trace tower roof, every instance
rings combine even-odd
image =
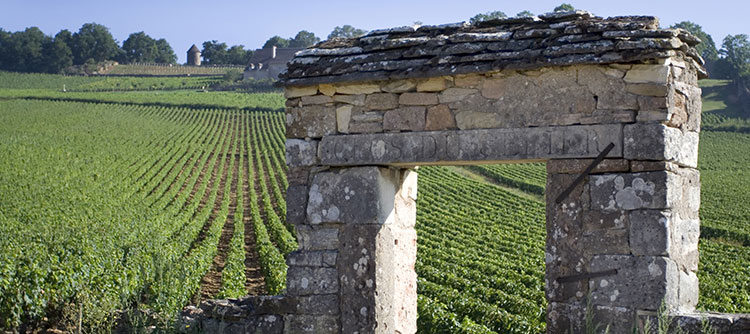
[[[200,48],[199,50],[195,44],[194,43],[188,51],[188,53],[200,52]]]

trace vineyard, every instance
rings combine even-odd
[[[17,89],[0,88],[0,236],[0,328],[26,330],[51,326],[70,331],[80,320],[87,332],[106,332],[127,319],[131,326],[152,325],[166,329],[182,307],[210,298],[230,298],[250,294],[280,294],[285,289],[285,255],[297,248],[293,229],[285,224],[287,183],[284,153],[284,101],[280,94],[243,94],[223,92],[158,91],[154,92],[59,92],[57,85],[82,86],[97,83],[89,78],[52,76],[46,81],[28,74],[28,83],[19,75]],[[417,221],[418,257],[419,329],[421,333],[543,333],[545,329],[544,267],[545,211],[543,199],[546,171],[543,163],[534,164],[420,168]],[[750,134],[706,131],[701,135],[700,166],[703,186],[699,308],[725,312],[750,312],[750,200],[747,190],[750,177]]]
[[[192,66],[180,65],[158,64],[119,64],[108,70],[105,74],[110,75],[223,75],[231,70],[242,71],[245,66],[235,65],[209,66]]]

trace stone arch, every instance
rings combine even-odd
[[[289,256],[286,296],[260,297],[247,300],[245,329],[277,326],[267,332],[308,333],[414,333],[416,329],[416,234],[414,230],[418,176],[410,167],[428,165],[531,161],[547,161],[547,198],[546,285],[548,333],[582,330],[588,298],[600,323],[611,323],[611,333],[629,333],[643,315],[653,314],[663,301],[671,312],[693,312],[698,298],[699,173],[696,168],[701,104],[697,78],[706,75],[694,47],[699,40],[681,29],[660,29],[655,17],[620,17],[603,19],[582,11],[546,14],[539,18],[511,18],[476,24],[456,24],[376,30],[360,38],[327,41],[298,53],[282,76],[287,103],[288,222],[296,226],[300,249]]]

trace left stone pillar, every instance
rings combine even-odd
[[[292,162],[289,173],[290,186],[287,193],[288,221],[295,225],[300,248],[288,256],[287,295],[296,306],[295,312],[285,318],[285,333],[416,333],[417,304],[415,263],[416,259],[416,233],[414,227],[416,215],[417,173],[411,170],[376,167],[335,168],[296,166]],[[287,161],[301,161],[294,156],[316,146],[316,142],[288,139],[287,144]]]

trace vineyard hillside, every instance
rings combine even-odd
[[[80,320],[86,333],[132,330],[151,326],[168,331],[180,309],[206,299],[282,293],[285,288],[285,255],[298,248],[294,230],[285,223],[286,209],[285,121],[283,96],[277,93],[255,94],[160,89],[150,92],[95,91],[96,85],[112,85],[98,78],[27,75],[0,73],[0,79],[14,81],[0,86],[0,244],[0,329],[25,331],[50,328],[75,333]],[[546,166],[542,163],[515,165],[494,165],[420,168],[417,220],[419,333],[545,333],[544,263]],[[750,192],[750,134],[711,119],[711,114],[745,123],[745,119],[712,103],[724,99],[707,88],[706,123],[720,125],[701,133],[702,219],[699,308],[724,312],[750,312]],[[82,91],[60,91],[60,83],[71,89],[83,87]],[[722,82],[706,82],[703,87],[721,87]]]

